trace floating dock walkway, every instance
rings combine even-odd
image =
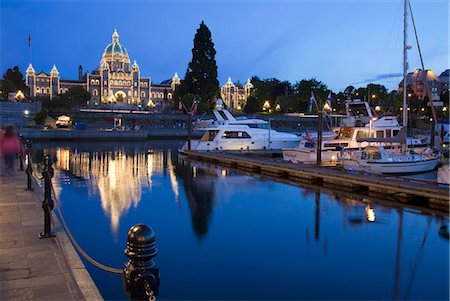
[[[339,191],[356,193],[387,201],[398,202],[410,205],[414,208],[428,208],[442,212],[449,213],[449,186],[428,181],[366,173],[351,172],[343,170],[337,167],[326,167],[313,164],[300,164],[285,162],[279,159],[258,156],[244,153],[207,152],[193,151],[182,151],[188,158],[197,161],[202,161],[233,168],[255,174],[260,174],[276,180],[289,180],[289,182],[318,185]]]

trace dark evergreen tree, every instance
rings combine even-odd
[[[199,99],[199,111],[203,111],[211,109],[214,106],[215,100],[219,92],[219,83],[217,77],[217,66],[215,58],[216,53],[210,31],[203,21],[202,22],[194,37],[194,46],[192,50],[192,59],[188,66],[184,80],[182,81],[175,94],[175,99],[182,98],[186,95],[198,95]]]
[[[25,83],[23,75],[20,71],[18,65],[12,68],[14,69],[9,68],[3,75],[3,77],[0,83],[1,98],[7,99],[10,92],[17,92],[18,90],[22,91],[26,95],[28,95],[28,88]]]

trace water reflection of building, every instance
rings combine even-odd
[[[132,155],[127,154],[123,151],[107,152],[80,152],[76,150],[72,152],[67,148],[59,148],[57,151],[57,167],[63,170],[68,171],[75,176],[81,178],[88,180],[90,193],[99,193],[102,209],[111,217],[111,226],[114,232],[118,229],[121,216],[129,210],[131,206],[137,207],[141,197],[143,187],[151,187],[153,174],[162,174],[164,167],[164,156],[162,151],[143,152],[137,152]]]

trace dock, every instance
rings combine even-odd
[[[43,212],[42,207],[43,194],[36,182],[33,183],[35,191],[25,191],[26,185],[26,177],[24,172],[16,171],[12,174],[6,174],[0,166],[0,230],[0,300],[104,300],[61,226],[56,218],[52,219],[56,238],[38,239],[38,233],[43,231]]]
[[[315,164],[301,164],[286,162],[280,159],[270,158],[267,154],[263,157],[246,153],[208,152],[192,151],[184,151],[185,155],[192,160],[211,163],[257,175],[262,175],[275,180],[304,185],[313,185],[348,193],[353,193],[385,201],[385,203],[401,203],[414,208],[426,208],[445,213],[449,213],[449,185],[435,183],[435,182],[375,174],[347,171],[338,167],[324,166],[319,166]]]

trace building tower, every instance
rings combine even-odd
[[[234,100],[237,95],[236,94],[238,93],[235,93],[236,87],[231,80],[231,77],[229,77],[227,83],[221,87],[221,95],[223,100],[224,100],[226,107],[230,110],[234,110]]]
[[[103,102],[109,102],[112,95],[110,95],[109,79],[110,69],[109,64],[104,60],[102,60],[100,65],[100,77],[101,75],[100,84],[100,89],[101,101]],[[93,101],[98,102],[98,98],[94,97]]]
[[[34,98],[36,95],[35,96],[36,88],[35,90],[36,82],[35,71],[31,64],[31,62],[26,70],[26,84],[29,88],[29,96],[30,98]]]
[[[59,73],[55,65],[53,65],[53,67],[51,71],[50,72],[50,96],[49,94],[50,99],[52,99],[58,96],[60,87],[60,80]]]
[[[251,82],[249,78],[244,86],[244,95],[245,101],[246,103],[251,94],[252,90],[254,87],[254,86]]]
[[[140,84],[139,86],[140,78],[140,71],[139,67],[136,62],[136,60],[134,60],[131,70],[132,76],[132,102],[133,104],[137,104],[140,103]]]
[[[82,65],[79,65],[78,70],[78,80],[81,81],[83,80],[83,70]]]
[[[171,85],[172,93],[173,93],[178,85],[180,85],[180,79],[176,71],[173,77],[172,76]]]

